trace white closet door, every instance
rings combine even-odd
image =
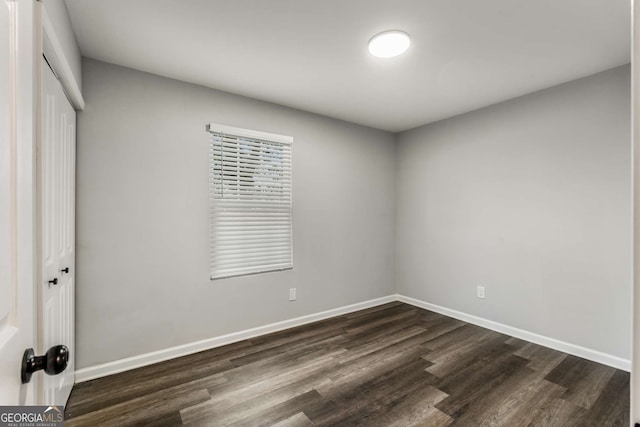
[[[68,347],[70,356],[68,366],[60,375],[43,375],[43,404],[52,405],[65,405],[74,382],[75,359],[74,330],[75,222],[75,112],[66,97],[59,82],[45,61],[43,67],[43,85],[42,104],[43,130],[41,152],[41,210],[42,282],[40,319],[40,351],[44,353],[51,347],[62,344]]]

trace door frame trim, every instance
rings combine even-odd
[[[44,6],[41,11],[42,19],[42,43],[43,41],[42,51],[54,72],[58,78],[71,104],[77,112],[84,109],[85,103],[81,90],[74,75],[69,61],[65,53],[59,38],[56,33],[54,26]]]

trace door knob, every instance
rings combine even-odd
[[[69,273],[69,267],[67,267],[63,269],[60,271],[63,273]]]
[[[57,285],[58,283],[58,279],[56,278],[52,279],[54,280],[49,280],[48,283],[50,284]]]
[[[21,378],[23,385],[29,382],[33,373],[39,370],[44,370],[47,375],[55,375],[61,373],[67,366],[69,358],[69,351],[67,347],[63,345],[52,346],[43,356],[35,356],[34,350],[30,348],[26,350],[23,355],[21,371]]]

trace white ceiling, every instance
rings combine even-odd
[[[235,0],[66,0],[73,27],[84,56],[394,132],[408,129],[621,65],[630,62],[630,1],[624,0]],[[367,51],[367,42],[376,33],[389,29],[400,29],[412,34],[412,45],[405,55],[390,59],[373,58]]]

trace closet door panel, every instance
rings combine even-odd
[[[40,351],[45,352],[53,346],[64,345],[69,349],[69,361],[65,370],[57,375],[45,375],[41,377],[43,405],[65,405],[74,382],[75,360],[74,330],[75,224],[75,112],[68,101],[58,80],[45,62],[43,66],[43,91],[42,96],[43,114],[40,169],[41,185],[41,232],[43,284],[40,294],[40,315],[39,319]]]
[[[43,277],[47,282],[57,277],[59,259],[58,255],[59,251],[59,198],[55,195],[59,192],[60,182],[57,165],[59,161],[58,141],[61,130],[59,122],[56,118],[58,114],[58,103],[54,90],[47,90],[52,83],[45,77],[55,78],[44,74],[46,86],[43,96],[43,115],[44,121],[42,143],[40,151],[41,157],[41,207],[42,227],[41,242],[43,258]]]

